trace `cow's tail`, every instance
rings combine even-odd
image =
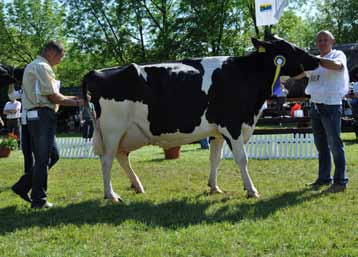
[[[90,99],[88,93],[88,78],[91,76],[92,72],[86,74],[83,79],[82,82],[82,86],[81,84],[82,90],[84,105],[85,110],[87,108],[90,114],[91,119],[95,127],[96,125],[96,119],[93,112],[90,110],[89,103]]]
[[[93,144],[93,150],[96,155],[100,155],[100,156],[104,154],[104,148],[102,132],[101,131],[100,120],[95,118],[94,114],[90,111],[89,111],[91,118],[92,121],[94,125]],[[84,102],[84,108],[89,108],[88,86],[88,77],[92,74],[90,73],[89,73],[84,76],[82,83],[82,91]]]

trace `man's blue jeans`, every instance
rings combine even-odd
[[[14,185],[17,191],[27,193],[31,190],[32,186],[32,176],[34,168],[34,160],[32,148],[31,143],[31,137],[29,132],[28,125],[21,125],[21,148],[23,153],[24,163],[24,174],[20,178]],[[49,169],[57,162],[59,158],[59,154],[58,149],[56,142],[55,142],[50,155]]]
[[[32,150],[34,155],[35,163],[32,176],[32,190],[31,195],[32,201],[32,205],[40,205],[44,204],[47,200],[47,185],[48,171],[51,158],[51,153],[53,152],[53,148],[57,149],[55,140],[56,126],[56,116],[55,112],[48,108],[43,108],[35,110],[38,112],[38,118],[28,119],[28,128],[30,133],[31,139]]]
[[[325,182],[332,181],[331,172],[331,152],[332,154],[335,166],[335,170],[333,180],[335,184],[348,184],[348,179],[346,169],[346,161],[343,143],[340,137],[341,127],[342,105],[329,105],[312,103],[310,114],[315,144],[319,155],[319,163],[318,180]]]

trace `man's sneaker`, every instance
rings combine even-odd
[[[312,183],[308,184],[308,186],[313,187],[319,187],[327,185],[331,185],[332,183],[332,181],[330,180],[326,181],[317,179],[317,180]]]
[[[20,190],[15,186],[17,185],[13,185],[11,188],[12,191],[19,196],[24,200],[31,203],[32,202],[30,197],[29,197],[28,193]]]
[[[323,192],[326,193],[335,193],[344,192],[346,190],[347,186],[346,184],[332,184],[328,189]]]
[[[47,209],[53,207],[53,204],[47,201],[45,203],[41,205],[42,204],[38,205],[40,204],[33,204],[32,203],[31,208],[36,209]]]

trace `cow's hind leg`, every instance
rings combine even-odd
[[[114,156],[116,155],[120,139],[124,133],[120,133],[121,129],[112,132],[111,130],[102,127],[102,136],[100,141],[101,145],[103,142],[103,152],[100,156],[102,168],[103,175],[104,189],[104,195],[105,199],[109,199],[115,202],[123,202],[120,196],[114,192],[112,187],[111,180],[111,172]]]
[[[120,164],[121,167],[123,168],[131,182],[132,186],[133,189],[138,193],[144,193],[144,189],[141,182],[136,174],[133,170],[130,164],[129,158],[129,154],[124,152],[118,152],[117,155],[117,159]]]
[[[112,200],[114,202],[123,202],[123,201],[119,195],[114,192],[112,187],[111,180],[111,170],[114,156],[112,155],[114,154],[105,154],[101,156],[100,157],[102,168],[103,175],[104,189],[104,198]]]
[[[250,198],[258,198],[259,194],[253,183],[249,174],[248,171],[247,165],[248,161],[246,153],[244,146],[243,139],[242,135],[237,139],[239,140],[230,140],[231,143],[233,156],[236,163],[240,168],[242,177],[244,184],[244,189],[247,190],[247,197]]]
[[[217,184],[217,173],[219,164],[221,160],[222,154],[222,150],[223,142],[224,142],[223,138],[215,138],[210,141],[210,158],[211,168],[208,185],[210,188],[210,192],[211,194],[218,193],[222,193],[222,191]]]

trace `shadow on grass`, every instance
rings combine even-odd
[[[358,139],[346,139],[342,140],[346,145],[351,145],[358,144]]]
[[[236,223],[244,219],[265,219],[280,209],[294,206],[311,200],[321,196],[321,193],[307,193],[308,189],[304,190],[289,192],[268,199],[258,200],[253,200],[248,202],[236,204],[227,204],[230,200],[229,196],[213,201],[202,201],[202,195],[191,198],[170,201],[158,204],[149,201],[139,202],[133,202],[129,204],[108,204],[102,200],[97,200],[87,201],[63,207],[57,207],[47,210],[27,210],[23,212],[19,211],[14,205],[9,207],[1,209],[0,230],[1,235],[21,229],[24,229],[36,226],[41,227],[52,227],[65,224],[72,224],[78,226],[89,224],[112,224],[116,226],[121,224],[127,220],[134,220],[152,227],[164,227],[170,229],[203,223],[211,224],[224,221]],[[227,203],[213,213],[207,212],[210,205]]]
[[[200,146],[197,147],[199,148],[185,149],[181,149],[181,152],[191,152],[204,151],[208,151],[209,153],[209,149],[204,149],[200,148]]]

